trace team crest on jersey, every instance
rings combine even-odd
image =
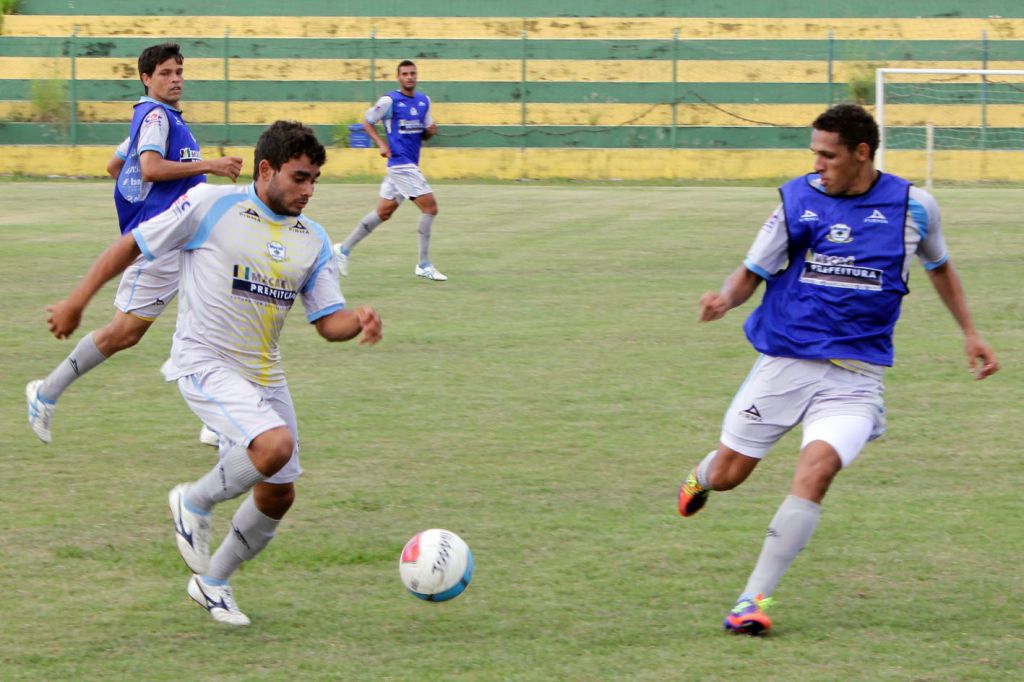
[[[842,223],[838,223],[830,226],[828,236],[826,237],[828,241],[835,243],[848,243],[853,241],[851,234],[852,231],[850,227]]]
[[[278,262],[283,261],[287,258],[287,251],[284,245],[277,241],[272,241],[267,244],[267,251],[271,258]]]
[[[413,116],[418,116],[418,112],[416,108],[415,107],[411,107],[409,113]]]
[[[866,218],[864,222],[873,223],[888,223],[887,217],[877,209],[872,211],[871,215]]]

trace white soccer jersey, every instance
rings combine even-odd
[[[229,366],[257,384],[272,386],[285,384],[278,341],[284,320],[296,297],[301,298],[310,323],[345,307],[345,300],[338,286],[337,271],[328,235],[323,228],[303,215],[292,217],[274,214],[258,197],[252,184],[245,188],[201,184],[178,199],[168,210],[145,222],[132,232],[145,258],[151,260],[170,251],[181,249],[179,313],[169,362],[164,365],[164,377],[169,381],[213,367]]]

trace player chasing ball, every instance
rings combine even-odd
[[[51,307],[50,331],[61,339],[76,329],[87,304],[103,284],[126,269],[140,255],[151,262],[181,251],[180,304],[170,357],[162,369],[166,380],[176,382],[185,401],[197,416],[220,433],[220,462],[198,480],[175,486],[168,495],[178,550],[191,572],[186,592],[217,621],[233,625],[248,625],[250,620],[238,607],[228,580],[244,560],[250,560],[266,547],[295,498],[295,481],[300,475],[297,420],[281,363],[279,337],[286,317],[296,298],[302,300],[307,319],[327,341],[346,341],[361,335],[360,344],[376,344],[382,337],[381,319],[372,307],[347,308],[339,287],[335,262],[326,230],[303,214],[327,155],[312,130],[296,122],[277,121],[261,134],[255,150],[255,182],[245,187],[199,185],[186,192],[166,211],[146,221],[108,248],[67,298]],[[232,527],[211,558],[209,551],[212,512],[216,504],[249,493],[230,522]]]
[[[703,509],[711,491],[731,490],[741,484],[780,438],[800,422],[803,426],[801,449],[790,492],[771,521],[760,556],[724,626],[727,631],[753,635],[769,633],[773,623],[765,611],[776,587],[798,553],[807,545],[820,519],[822,501],[836,475],[855,460],[867,442],[884,434],[886,425],[883,403],[883,370],[893,362],[893,331],[908,284],[910,261],[916,253],[941,299],[963,331],[969,368],[981,380],[999,371],[996,354],[974,329],[960,278],[949,260],[935,198],[901,178],[875,170],[873,159],[880,139],[877,125],[869,113],[858,105],[842,104],[831,107],[814,120],[810,148],[815,157],[814,172],[792,180],[781,187],[782,202],[760,230],[743,264],[726,279],[721,291],[705,293],[700,300],[700,321],[714,321],[748,300],[762,281],[767,282],[763,300],[746,321],[745,334],[760,356],[726,412],[718,447],[694,467],[679,490],[678,509],[684,518]]]

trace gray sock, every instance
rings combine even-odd
[[[761,553],[743,592],[744,595],[762,594],[771,595],[798,553],[807,545],[817,526],[822,509],[820,505],[804,498],[788,495],[780,506],[770,524]]]
[[[342,250],[347,254],[358,243],[372,233],[375,228],[383,222],[375,210],[373,210],[363,217],[357,226],[342,244]]]
[[[254,465],[246,448],[242,446],[236,446],[228,451],[220,460],[215,467],[191,486],[186,496],[186,503],[192,508],[207,512],[211,510],[215,504],[234,498],[251,489],[256,483],[264,481],[267,477],[260,473]]]
[[[211,558],[208,570],[204,577],[226,582],[243,561],[250,560],[266,547],[274,536],[280,521],[267,516],[258,510],[254,503],[254,498],[251,494],[239,507],[232,519],[232,528]]]
[[[80,340],[74,349],[48,376],[40,387],[39,392],[40,396],[51,402],[56,402],[60,396],[75,380],[108,359],[100,353],[94,341],[92,331]]]
[[[696,477],[699,484],[706,489],[711,489],[709,483],[709,476],[711,465],[718,453],[718,448],[710,452],[698,465],[696,469]]]
[[[423,213],[420,218],[418,228],[419,256],[419,264],[429,262],[429,247],[431,235],[432,225],[435,215]]]

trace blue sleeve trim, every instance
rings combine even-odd
[[[138,148],[137,152],[140,156],[144,151],[154,151],[160,154],[160,156],[164,159],[166,151],[161,147],[151,145]]]
[[[937,261],[932,262],[924,264],[925,269],[929,271],[937,269],[948,261],[948,254]]]
[[[300,293],[306,293],[313,287],[320,272],[334,256],[332,250],[329,236],[324,228],[316,222],[307,220],[307,223],[314,231],[322,241],[322,245],[315,268],[307,280]]]
[[[909,199],[908,204],[908,209],[916,225],[916,227],[921,239],[925,239],[928,234],[929,217],[924,205],[915,199]]]
[[[127,155],[123,154],[118,150],[115,150],[115,156],[123,160],[127,160]]]
[[[344,304],[336,304],[315,312],[307,314],[307,320],[311,323],[313,323],[320,319],[345,308]]]
[[[210,210],[206,212],[195,234],[181,249],[185,251],[197,249],[205,243],[213,227],[232,206],[245,200],[248,196],[243,192],[229,194],[216,200]]]
[[[139,248],[144,258],[148,261],[153,261],[155,257],[146,244],[144,239],[137,229],[130,231]]]
[[[744,260],[744,266],[750,271],[767,281],[773,276],[748,258]]]

